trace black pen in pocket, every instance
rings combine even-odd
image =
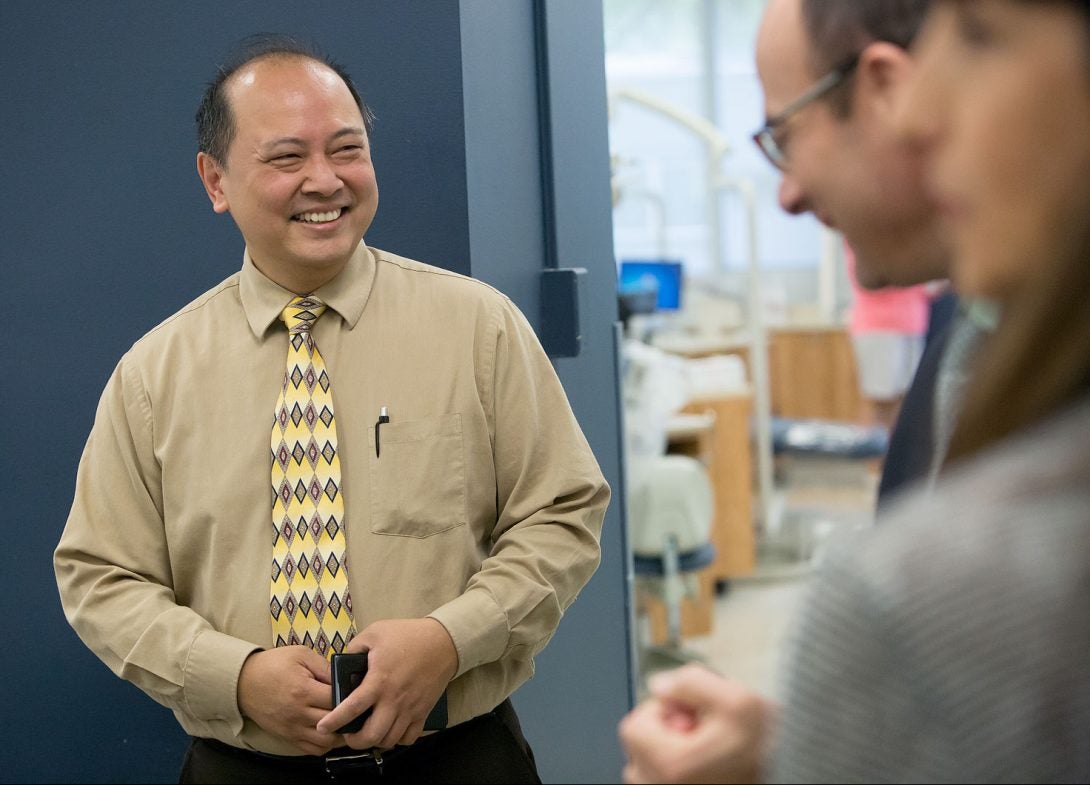
[[[382,406],[380,409],[380,414],[375,426],[375,438],[376,458],[380,457],[380,425],[386,423],[390,422],[388,411],[386,406]]]

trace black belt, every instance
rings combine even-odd
[[[209,746],[222,753],[260,763],[271,763],[296,769],[317,772],[323,771],[331,777],[335,777],[340,773],[348,769],[368,768],[381,774],[384,765],[391,760],[426,745],[426,741],[439,735],[442,731],[422,737],[412,745],[397,746],[386,750],[376,748],[369,750],[359,750],[345,746],[336,748],[321,756],[308,755],[286,756],[239,748],[214,739],[202,738],[194,740]]]
[[[324,773],[333,779],[346,770],[355,769],[369,770],[381,775],[384,765],[414,751],[423,751],[435,741],[443,737],[447,730],[439,730],[421,737],[413,745],[401,745],[388,749],[359,750],[345,746],[333,749],[321,756],[307,755],[289,756],[244,749],[209,738],[194,738],[194,743],[204,744],[221,753],[246,760],[256,764],[272,764],[310,773]],[[507,726],[515,715],[509,701],[503,702],[497,709],[470,720],[468,724],[496,714]],[[519,730],[518,739],[522,738]]]

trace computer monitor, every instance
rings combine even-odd
[[[675,311],[681,307],[682,271],[682,262],[674,260],[635,260],[627,259],[620,262],[618,293],[625,294],[653,290],[657,292],[656,305],[657,310]]]

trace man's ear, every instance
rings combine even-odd
[[[916,63],[908,51],[890,42],[878,41],[867,45],[862,51],[855,76],[856,88],[854,99],[860,103],[860,107],[874,113],[887,122],[891,122],[898,109],[901,96]]]
[[[226,194],[223,188],[223,179],[224,175],[221,165],[205,152],[198,152],[196,161],[198,173],[212,204],[214,211],[218,213],[228,212],[229,206]]]

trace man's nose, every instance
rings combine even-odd
[[[323,156],[316,156],[308,162],[305,172],[305,180],[303,186],[304,191],[328,196],[339,190],[344,185],[333,164]]]
[[[789,173],[782,176],[778,192],[778,200],[782,209],[788,213],[794,215],[805,213],[809,208],[808,200],[802,187]]]

